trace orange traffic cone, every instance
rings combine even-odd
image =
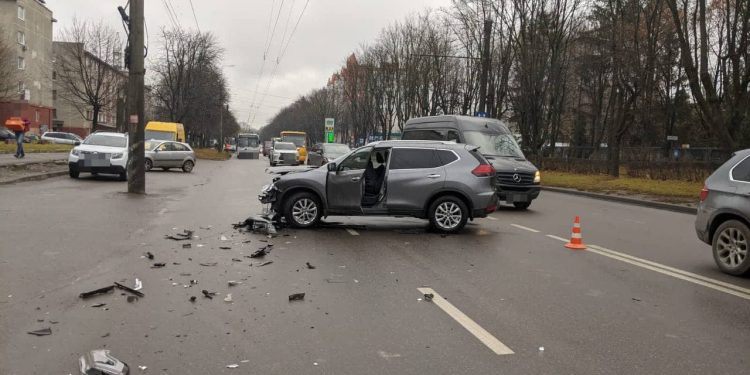
[[[564,247],[575,250],[583,250],[587,248],[583,242],[581,231],[580,217],[576,215],[572,231],[571,238],[569,242]]]

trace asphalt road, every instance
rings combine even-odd
[[[407,218],[328,218],[328,222],[343,223],[311,230],[282,230],[275,239],[234,231],[230,225],[260,211],[256,192],[271,178],[263,172],[266,160],[231,160],[227,162],[199,162],[193,173],[149,172],[146,197],[128,197],[125,183],[105,178],[59,178],[0,187],[2,224],[0,228],[0,374],[76,374],[77,358],[89,349],[106,348],[133,368],[133,373],[164,374],[298,373],[313,374],[478,374],[747,373],[747,349],[750,343],[750,279],[723,276],[714,266],[709,247],[696,240],[690,215],[546,192],[526,212],[505,209],[473,223],[461,234],[446,237],[426,232],[426,222]],[[136,277],[142,280],[145,297],[130,303],[120,291],[81,301],[77,294],[121,281],[132,286]],[[587,251],[572,251],[562,247],[575,215],[581,215]],[[191,249],[163,237],[186,228],[196,230]],[[275,247],[263,260],[245,257],[268,243]],[[437,294],[433,302],[426,302],[418,288],[431,288]],[[50,327],[51,336],[36,337],[25,332]],[[288,294],[306,292],[304,301],[288,302]],[[211,300],[201,296],[202,288],[220,293]],[[153,262],[141,256],[147,251],[155,255]],[[150,268],[154,262],[166,262],[164,268]],[[228,280],[243,282],[230,288]],[[223,301],[231,292],[233,303]]]

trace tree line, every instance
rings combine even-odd
[[[427,10],[385,27],[376,39],[359,47],[322,88],[310,92],[282,110],[260,131],[266,138],[284,130],[306,130],[313,142],[322,141],[324,117],[336,117],[336,130],[341,139],[349,141],[376,135],[386,138],[402,131],[405,121],[413,117],[452,114],[472,115],[484,109],[490,117],[506,120],[517,133],[526,152],[535,157],[555,154],[556,147],[563,146],[576,158],[586,158],[597,152],[607,152],[612,175],[618,175],[621,147],[662,148],[669,153],[668,135],[678,136],[679,143],[733,150],[750,144],[750,52],[750,3],[746,0],[522,0],[453,0],[449,7]],[[489,68],[484,89],[481,85],[484,60]],[[490,24],[489,43],[484,42],[486,24]]]

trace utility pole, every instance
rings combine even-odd
[[[486,112],[486,103],[488,80],[490,64],[490,48],[492,28],[493,21],[489,20],[485,20],[484,25],[484,33],[482,49],[481,72],[479,94],[479,105],[478,112]]]
[[[128,96],[127,101],[127,109],[129,128],[129,148],[127,169],[128,175],[128,193],[145,194],[145,166],[144,143],[144,78],[145,74],[144,59],[144,0],[130,0],[129,29],[130,29],[129,40],[130,56]]]
[[[219,132],[219,145],[220,147],[218,151],[220,152],[220,153],[224,151],[224,146],[223,131],[223,119],[224,107],[223,100],[220,101],[220,105]]]

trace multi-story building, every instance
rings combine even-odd
[[[30,121],[31,132],[38,133],[50,130],[54,114],[53,97],[53,55],[52,51],[53,25],[56,21],[51,10],[46,6],[44,0],[0,0],[0,36],[16,55],[12,62],[15,66],[16,76],[10,78],[18,81],[18,92],[8,100],[0,101],[0,122],[4,123],[8,117],[22,117]]]
[[[116,65],[122,55],[117,50],[112,54],[113,65],[86,51],[81,43],[54,41],[53,46],[53,53],[55,57],[54,73],[57,78],[54,90],[54,101],[55,115],[53,122],[55,130],[69,132],[85,137],[95,130],[115,130],[117,123],[117,98],[124,98],[127,79],[127,74],[121,67]],[[104,106],[98,111],[97,129],[93,129],[93,107],[87,103],[93,94],[85,94],[86,88],[96,91],[101,91],[97,99],[104,101]],[[78,70],[79,60],[85,60],[83,69],[88,71],[89,75],[86,82],[76,74],[70,76],[62,70],[69,69]],[[76,93],[72,92],[70,88],[73,83],[76,87]]]

